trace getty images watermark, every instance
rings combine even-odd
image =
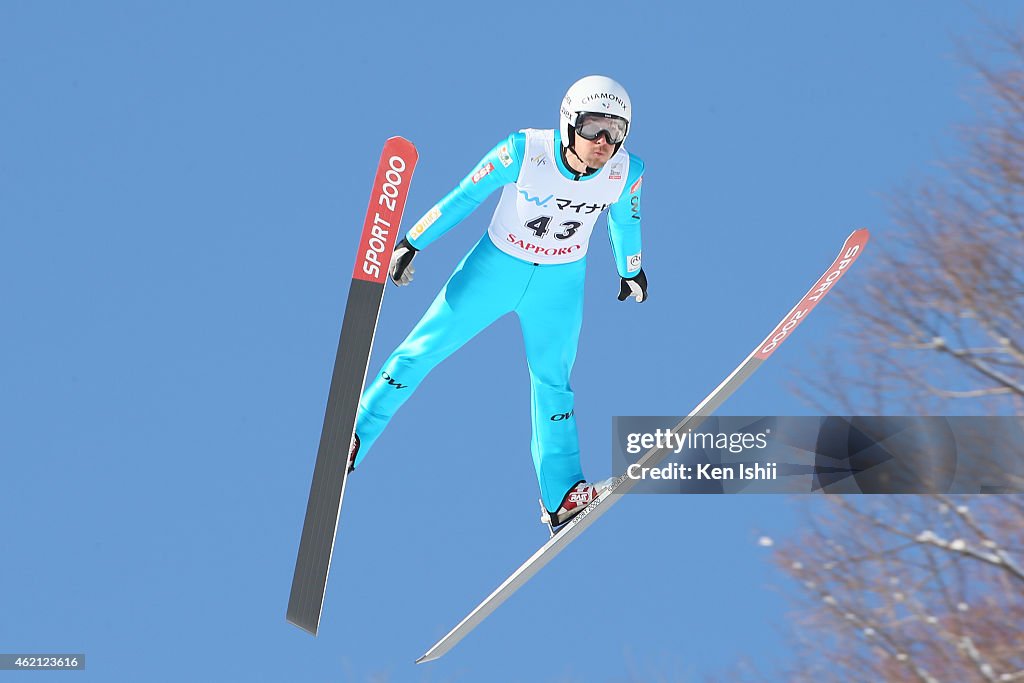
[[[739,455],[753,449],[762,450],[767,448],[770,429],[755,433],[702,432],[689,429],[682,433],[678,433],[667,427],[649,432],[633,432],[626,435],[626,453],[634,456],[654,450],[669,452],[678,456],[684,449],[702,450],[713,449]],[[733,463],[729,464],[669,462],[658,466],[645,466],[635,461],[626,468],[625,475],[633,480],[775,480],[777,476],[777,464],[772,462]]]
[[[613,418],[612,473],[630,480],[625,492],[656,493],[815,493],[867,494],[914,493],[1024,493],[1024,416],[949,417],[889,416],[748,417],[710,416],[698,418],[637,416]]]

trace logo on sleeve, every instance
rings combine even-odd
[[[642,186],[643,177],[641,174],[630,188],[629,191],[630,194],[636,193]]]
[[[500,146],[498,150],[498,155],[499,159],[503,166],[507,168],[512,164],[513,160],[509,152],[507,144]]]
[[[637,269],[641,266],[641,255],[642,251],[635,254],[627,257],[627,261],[630,271]]]
[[[488,162],[476,171],[471,177],[473,184],[476,184],[487,175],[495,169],[492,163]]]
[[[441,210],[436,205],[424,216],[416,223],[410,231],[409,235],[412,239],[416,239],[426,231],[442,214]]]

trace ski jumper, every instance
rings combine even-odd
[[[570,377],[576,354],[581,325],[587,248],[597,217],[608,209],[608,232],[619,276],[635,277],[641,266],[640,207],[643,162],[621,147],[597,173],[581,177],[562,163],[558,131],[529,129],[510,135],[487,154],[473,172],[414,225],[405,238],[417,249],[423,249],[465,218],[499,187],[504,189],[487,231],[461,262],[424,315],[365,390],[359,405],[356,428],[361,443],[356,462],[357,467],[391,418],[435,366],[501,316],[514,311],[520,320],[531,381],[532,454],[545,507],[556,511],[565,493],[583,478]]]

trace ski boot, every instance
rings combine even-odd
[[[563,498],[561,504],[555,512],[548,511],[544,506],[543,501],[539,501],[541,509],[541,521],[548,525],[551,536],[553,536],[564,527],[567,523],[584,509],[592,502],[611,489],[616,478],[610,478],[605,480],[591,484],[584,481],[579,482],[569,489]]]
[[[353,472],[355,465],[355,461],[360,445],[360,441],[357,434],[353,433],[352,441],[351,441],[348,459],[348,473]]]

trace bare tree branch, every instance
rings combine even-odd
[[[777,564],[796,581],[803,608],[795,627],[801,638],[843,643],[838,649],[818,649],[820,666],[840,660],[842,674],[816,680],[881,680],[897,682],[962,683],[1019,680],[1024,666],[1024,574],[1020,570],[1024,557],[1024,496],[823,496],[807,503],[813,511],[801,537],[775,547]],[[794,674],[789,680],[812,680]]]
[[[889,202],[896,229],[875,239],[866,269],[840,292],[850,328],[841,335],[852,347],[843,356],[856,362],[839,365],[819,363],[812,373],[801,373],[800,394],[818,406],[839,405],[850,414],[957,414],[1016,414],[1024,410],[1024,41],[1018,30],[989,26],[1001,57],[997,67],[964,50],[963,59],[973,70],[979,82],[978,121],[960,130],[966,152],[942,165],[943,171],[915,182],[915,186],[892,195]]]

